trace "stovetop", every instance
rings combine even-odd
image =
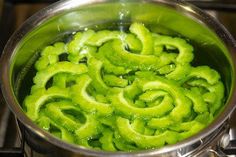
[[[29,17],[37,11],[55,1],[56,0],[0,0],[0,55],[2,51],[6,42],[9,38],[12,33]],[[21,143],[19,139],[19,135],[17,131],[16,123],[14,117],[7,107],[4,101],[0,91],[0,157],[22,157]],[[185,0],[203,9],[220,21],[229,31],[236,39],[236,0]],[[236,139],[236,111],[231,115],[230,123],[231,131],[230,129],[231,140]],[[235,155],[230,155],[230,157],[236,157],[236,153],[236,149],[232,149],[230,153]],[[4,4],[2,8],[1,10],[1,4]]]

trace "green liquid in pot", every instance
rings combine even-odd
[[[96,31],[90,30],[82,31],[74,34],[69,42],[58,42],[44,48],[35,64],[36,72],[30,94],[25,99],[23,103],[26,114],[39,126],[65,141],[90,148],[108,151],[130,151],[157,148],[176,143],[197,133],[211,123],[217,113],[222,107],[224,103],[224,86],[217,71],[205,65],[195,67],[190,64],[194,58],[193,48],[187,41],[179,37],[173,37],[150,32],[142,23],[132,23],[127,32],[107,30]]]

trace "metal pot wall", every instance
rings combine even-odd
[[[230,114],[234,110],[236,101],[235,82],[235,63],[236,45],[231,35],[227,32],[223,26],[211,17],[200,10],[188,4],[171,0],[129,0],[131,1],[117,0],[112,1],[104,0],[89,0],[85,1],[71,0],[66,0],[54,4],[40,11],[25,22],[13,35],[8,42],[1,59],[1,87],[6,101],[10,108],[17,118],[22,135],[26,142],[34,151],[43,156],[67,156],[65,157],[76,156],[165,156],[196,155],[211,148],[213,142],[216,147],[219,140],[228,130],[227,120]],[[22,102],[24,98],[29,92],[31,86],[34,73],[32,66],[37,56],[37,52],[40,48],[66,36],[71,33],[85,28],[102,29],[116,29],[125,30],[130,23],[136,21],[144,23],[151,31],[164,33],[170,35],[180,35],[190,39],[196,51],[194,64],[206,64],[219,71],[226,88],[226,102],[223,110],[211,125],[196,135],[181,142],[160,149],[126,153],[122,152],[118,152],[114,153],[87,149],[83,147],[70,144],[54,137],[40,128],[27,117],[21,107]]]

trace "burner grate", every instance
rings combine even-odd
[[[11,113],[8,108],[5,104],[5,102],[2,96],[1,91],[0,93],[0,138],[0,156],[5,157],[22,157],[24,156],[23,153],[21,146],[20,137],[19,139],[19,134],[16,128],[15,118],[14,117]]]

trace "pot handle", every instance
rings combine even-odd
[[[225,148],[221,147],[221,152],[226,155],[236,155],[236,140],[234,139],[235,140],[231,140],[227,146]]]
[[[235,122],[236,114],[236,109],[231,115],[229,121],[230,129],[229,127],[229,132],[224,134],[221,139],[218,145],[220,149],[221,152],[226,155],[236,155],[236,126]]]
[[[194,155],[194,157],[203,157],[207,156],[222,157],[228,157],[230,155],[235,155],[236,153],[236,147],[235,143],[233,146],[230,141],[229,147],[228,145],[226,148],[219,147],[217,148],[212,148],[210,147],[202,151],[201,151]],[[236,141],[232,141],[233,143],[236,142]]]
[[[203,150],[198,152],[199,153],[194,154],[194,157],[214,156],[219,157],[228,157],[230,155],[236,155],[236,139],[232,139],[232,136],[230,136],[229,131],[228,133],[227,131],[223,133],[219,139],[216,139],[217,144],[214,146],[210,146]]]
[[[232,155],[236,155],[236,139],[232,139],[232,136],[231,138],[230,134],[227,133],[223,135],[220,140],[217,146],[218,147],[217,150],[217,154],[219,154],[219,156],[225,156]]]
[[[236,153],[236,140],[230,142],[230,146],[222,150],[225,154],[230,155],[235,155]]]

